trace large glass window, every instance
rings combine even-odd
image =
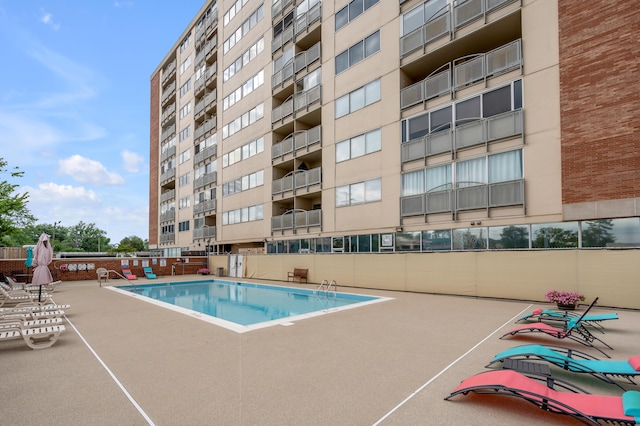
[[[487,184],[486,171],[486,157],[481,157],[469,160],[456,162],[456,184],[458,188],[483,184]]]
[[[453,250],[483,250],[487,249],[488,244],[488,232],[486,227],[480,227],[476,228],[469,228],[453,229]]]
[[[531,226],[532,230],[532,248],[578,248],[578,226],[577,222],[562,222],[560,223],[556,223],[534,224]]]
[[[337,99],[335,104],[336,114],[336,119],[350,113],[354,112],[362,108],[380,100],[380,80],[376,80]]]
[[[438,230],[422,231],[422,251],[451,251],[451,229],[445,230]]]
[[[515,180],[524,178],[523,177],[522,154],[522,150],[521,149],[488,156],[488,163],[489,183],[501,182]]]
[[[337,31],[346,25],[351,21],[373,6],[378,3],[379,0],[353,0],[347,5],[338,11],[335,15],[335,30]]]
[[[509,226],[505,226],[489,227],[489,249],[524,249],[529,248],[529,230],[528,226],[522,225],[513,225]]]
[[[582,247],[588,248],[591,247],[640,247],[640,218],[608,219],[585,221],[581,223],[582,235]]]
[[[339,187],[336,187],[336,207],[341,207],[358,204],[380,201],[381,197],[381,179],[375,179],[363,182],[356,183]]]
[[[376,129],[365,134],[356,136],[350,139],[336,143],[336,162],[344,161],[378,151],[381,149],[381,129]]]

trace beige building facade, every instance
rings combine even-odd
[[[274,1],[206,1],[151,76],[149,247],[165,256],[180,256],[183,252],[260,254],[361,253],[567,249],[626,249],[640,247],[640,153],[638,104],[640,89],[633,79],[639,56],[632,35],[638,30],[639,11],[623,2],[559,2],[555,0],[406,0]]]

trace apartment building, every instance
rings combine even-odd
[[[165,256],[178,256],[186,250],[213,253],[388,252],[556,248],[640,247],[640,128],[637,37],[640,9],[625,2],[560,2],[556,0],[339,0],[334,2],[279,0],[206,1],[151,76],[149,243]]]

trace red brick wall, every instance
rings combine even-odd
[[[560,102],[561,107],[562,197],[564,204],[640,197],[640,50],[639,46],[640,20],[640,0],[623,2],[607,0],[583,1],[559,1]]]
[[[151,78],[150,103],[150,157],[149,161],[150,165],[149,182],[149,244],[153,246],[158,244],[158,204],[159,196],[158,191],[159,153],[160,149],[159,145],[160,133],[160,72],[158,72]]]
[[[100,267],[120,272],[122,268],[121,263],[125,258],[88,258],[84,259],[56,259],[48,266],[55,280],[69,281],[90,280],[97,279],[96,269]],[[147,260],[149,265],[157,276],[170,276],[172,273],[171,269],[173,264],[176,264],[175,275],[181,275],[196,274],[198,269],[202,268],[206,263],[206,257],[189,257],[187,263],[178,262],[176,258],[166,258],[166,266],[160,267],[160,260],[156,258],[156,264],[153,264],[153,258],[126,258],[129,264],[129,268],[133,274],[139,277],[144,277],[142,262]],[[25,260],[15,259],[17,260],[0,260],[0,273],[9,276],[13,276],[17,274],[27,274],[31,271],[25,265]],[[66,265],[73,264],[93,264],[95,269],[80,271],[63,271],[59,268],[64,264]],[[134,260],[138,260],[138,265],[134,266]],[[24,277],[19,280],[24,282]]]

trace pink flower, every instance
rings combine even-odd
[[[576,304],[580,301],[585,301],[585,296],[579,293],[575,292],[568,292],[553,290],[546,293],[545,296],[547,301],[556,303],[564,305],[572,305]]]

